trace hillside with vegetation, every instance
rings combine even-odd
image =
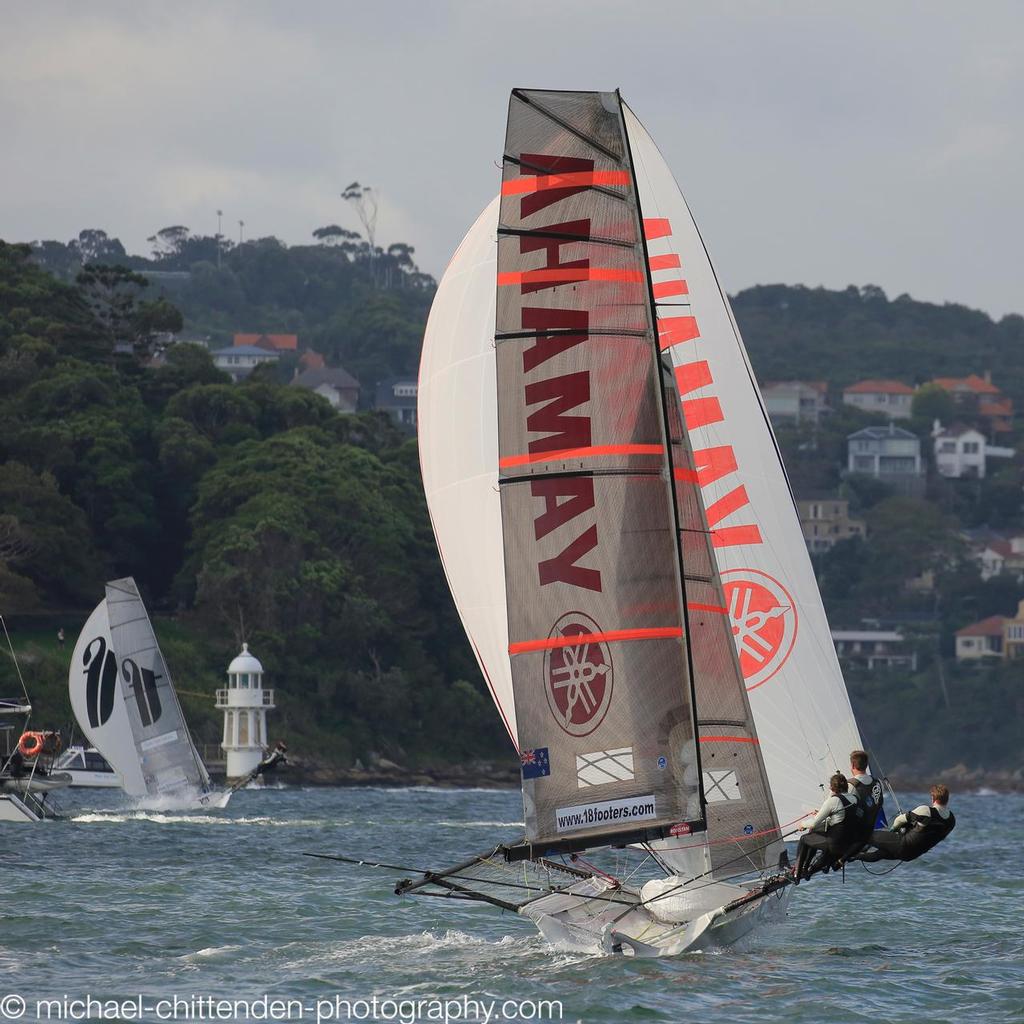
[[[304,247],[264,238],[235,245],[174,227],[155,233],[150,256],[132,256],[100,230],[70,241],[0,246],[0,604],[23,658],[40,719],[60,725],[71,720],[64,693],[70,646],[108,579],[133,574],[141,586],[200,740],[216,743],[221,725],[211,697],[243,636],[263,660],[279,703],[271,729],[318,759],[346,766],[380,755],[405,765],[508,758],[510,752],[447,593],[423,501],[415,444],[380,414],[339,415],[319,396],[286,385],[282,368],[260,367],[242,384],[232,384],[198,344],[165,345],[168,333],[228,345],[234,332],[289,332],[366,383],[414,371],[434,283],[416,268],[409,245],[374,248],[353,233],[329,224]],[[1014,665],[968,669],[952,662],[952,631],[989,614],[1012,614],[1024,587],[1008,572],[984,581],[961,536],[967,526],[1024,530],[1019,458],[984,481],[932,479],[924,498],[904,498],[873,479],[843,476],[846,434],[878,419],[836,403],[819,425],[778,429],[795,492],[842,493],[868,525],[867,538],[844,542],[815,561],[830,618],[839,626],[874,620],[902,623],[920,657],[916,676],[850,674],[857,713],[886,767],[944,768],[957,761],[992,770],[1019,769],[1024,709]],[[777,285],[748,289],[735,297],[734,306],[759,379],[825,379],[836,389],[863,377],[891,376],[911,383],[989,369],[1008,395],[1024,403],[1024,319],[886,297],[876,288],[830,291]],[[926,439],[935,409],[924,401],[910,427]],[[12,665],[0,658],[0,692],[17,692]],[[931,590],[908,585],[931,574]],[[70,641],[62,649],[54,638],[62,626]]]

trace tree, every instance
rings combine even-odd
[[[912,414],[915,419],[921,421],[929,426],[936,420],[945,425],[951,424],[956,417],[956,408],[952,395],[946,390],[935,384],[926,384],[917,390],[912,400]]]

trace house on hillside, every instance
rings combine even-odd
[[[418,380],[410,377],[400,377],[377,382],[373,408],[387,412],[398,425],[414,432],[417,424],[417,408]]]
[[[999,658],[1009,660],[1024,657],[1024,600],[1020,600],[1014,617],[992,616],[956,631],[956,657],[958,661],[964,661]]]
[[[1004,616],[994,615],[956,631],[955,636],[955,657],[958,662],[1001,659],[1003,655],[1003,625],[1006,620]]]
[[[925,479],[925,468],[921,455],[921,443],[916,434],[890,423],[887,427],[875,426],[867,427],[848,435],[848,472],[868,475],[890,484],[905,495],[917,497],[924,493]]]
[[[870,379],[859,382],[844,389],[842,399],[843,403],[867,412],[880,413],[892,419],[907,419],[911,417],[912,400],[915,393],[915,389],[899,381]]]
[[[245,345],[238,345],[215,350],[211,353],[215,366],[229,373],[236,382],[248,376],[256,366],[267,362],[276,363],[280,358],[280,352],[261,347]]]
[[[912,672],[917,670],[917,654],[909,646],[903,634],[893,630],[876,630],[866,629],[846,630],[840,629],[830,631],[837,655],[843,667],[866,669],[870,671],[878,669],[889,670],[900,669]]]
[[[943,428],[937,420],[932,432],[936,465],[938,472],[945,477],[957,479],[967,477],[984,478],[986,465],[986,440],[983,434],[975,428],[959,423]]]
[[[818,497],[797,499],[797,504],[803,537],[809,550],[813,555],[831,550],[839,541],[859,536],[864,537],[866,530],[864,521],[849,517],[849,501],[833,496],[820,496]]]
[[[357,412],[360,387],[358,381],[342,368],[325,367],[307,369],[297,374],[290,385],[312,391],[326,398],[337,411],[344,413]]]
[[[760,389],[769,416],[773,423],[817,423],[822,415],[829,411],[826,403],[828,384],[824,381],[784,381],[780,382],[766,382]]]
[[[948,391],[964,418],[978,417],[988,428],[992,435],[1012,432],[1014,411],[1012,401],[1003,394],[1000,389],[992,384],[990,372],[986,371],[984,377],[973,374],[963,378],[938,378],[928,383]]]
[[[281,353],[298,351],[298,336],[294,334],[270,334],[262,333],[258,334],[236,333],[233,339],[233,345],[237,347],[258,347]]]

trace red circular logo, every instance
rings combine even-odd
[[[749,692],[770,679],[779,671],[791,653],[796,639],[798,622],[795,605],[790,594],[778,580],[759,570],[744,568],[724,571],[721,576],[741,668]]]
[[[596,638],[602,631],[594,621],[580,612],[570,612],[560,618],[549,634],[549,640],[562,641],[545,651],[544,667],[547,699],[551,712],[561,728],[571,736],[584,736],[590,734],[598,727],[605,716],[611,701],[613,682],[612,662],[608,645]]]

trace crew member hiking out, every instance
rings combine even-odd
[[[936,783],[931,789],[932,805],[921,805],[895,819],[891,831],[874,830],[868,844],[874,848],[850,858],[866,862],[876,862],[882,860],[893,860],[908,861],[917,859],[948,836],[956,825],[955,817],[948,807],[949,791],[945,785]]]
[[[856,839],[860,821],[856,814],[856,798],[848,794],[849,786],[846,777],[837,771],[829,780],[831,794],[824,802],[809,826],[806,834],[800,838],[793,874],[796,882],[807,879],[819,871],[833,866],[847,851]],[[820,856],[812,866],[812,860],[820,850]]]
[[[287,746],[283,741],[278,741],[270,752],[266,754],[263,758],[249,774],[239,779],[231,788],[232,792],[243,788],[263,775],[274,773],[281,766],[289,763],[286,756]]]
[[[846,861],[866,848],[871,839],[874,829],[885,829],[886,823],[883,805],[884,801],[882,782],[873,778],[868,769],[868,754],[862,750],[853,750],[850,755],[850,774],[848,778],[851,794],[857,798],[857,827],[851,826],[851,830],[854,834],[851,845],[839,862]]]

